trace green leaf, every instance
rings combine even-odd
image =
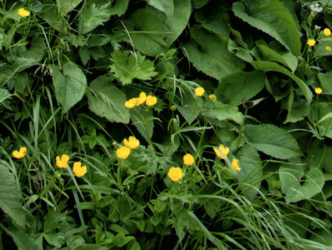
[[[25,215],[24,211],[21,207],[20,198],[21,194],[17,187],[16,182],[13,175],[6,166],[0,163],[0,191],[1,189],[0,196],[0,207],[3,211],[6,214],[18,225],[23,229],[25,229]]]
[[[258,150],[268,155],[281,159],[288,159],[299,156],[303,156],[296,141],[286,130],[280,128],[273,125],[265,124],[259,125],[245,125],[244,135],[248,143],[249,143]]]
[[[244,123],[243,122],[243,116],[241,112],[239,112],[238,108],[233,106],[223,106],[221,107],[215,108],[211,108],[206,110],[202,112],[202,115],[204,115],[208,117],[208,118],[212,118],[216,119],[220,121],[228,120],[232,120],[237,123],[240,124]]]
[[[296,56],[301,56],[301,47],[300,36],[298,31],[294,20],[291,15],[281,2],[277,0],[247,0],[243,3],[239,2],[235,2],[233,5],[233,10],[235,15],[252,26],[266,33],[274,38],[282,44],[288,50]]]
[[[1,103],[6,100],[6,99],[11,98],[12,95],[9,93],[7,89],[0,89],[0,103]]]
[[[100,76],[92,82],[90,86],[93,93],[89,93],[88,96],[89,106],[90,110],[98,115],[107,119],[112,122],[117,122],[128,123],[130,116],[129,110],[125,106],[126,99],[126,95],[120,90],[111,84],[108,78],[104,76]]]
[[[329,102],[323,103],[323,102],[311,107],[311,116],[314,120],[318,121],[316,125],[317,125],[319,129],[319,133],[321,136],[325,136],[331,138],[332,138],[332,119],[331,121],[332,115],[332,104]]]
[[[77,246],[73,247],[70,247],[62,248],[62,250],[106,250],[110,249],[108,247],[98,246],[94,244],[84,244],[82,245]]]
[[[157,9],[164,13],[165,13],[166,16],[172,16],[174,13],[174,1],[172,0],[161,1],[157,0],[147,0],[147,3]]]
[[[256,70],[251,72],[247,72],[239,71],[231,74],[221,79],[217,88],[215,94],[219,100],[223,103],[236,106],[242,104],[243,99],[249,100],[260,92],[264,88],[264,84],[265,76],[264,71]]]
[[[94,3],[88,3],[86,7],[87,8],[84,8],[79,17],[80,17],[80,31],[83,35],[93,30],[98,26],[109,20],[111,15],[110,3],[109,3],[102,5],[98,5],[98,6]]]
[[[50,65],[51,72],[57,100],[61,103],[63,107],[62,112],[65,113],[78,102],[81,100],[85,92],[86,84],[87,86],[87,81],[85,76],[81,69],[77,66],[68,62],[63,67],[63,74],[61,73],[60,68],[56,65]]]
[[[201,8],[209,2],[209,0],[192,0],[192,2],[193,8],[197,9]]]
[[[263,172],[262,162],[257,151],[253,147],[249,145],[245,145],[236,155],[239,160],[241,170],[237,174],[237,178],[240,183],[240,187],[243,192],[248,198],[253,199],[259,189],[262,180]]]
[[[32,39],[30,48],[27,51],[25,57],[27,58],[34,59],[38,62],[39,62],[43,59],[45,50],[46,50],[46,46],[43,38],[37,36]]]
[[[118,15],[119,17],[123,15],[123,13],[124,15],[128,7],[128,5],[130,0],[116,0],[116,1],[115,5],[114,3],[111,9],[111,15]]]
[[[287,99],[283,99],[282,102],[282,109],[284,109],[288,110],[288,114],[286,119],[284,123],[288,123],[289,122],[294,123],[298,121],[303,120],[305,116],[309,115],[309,104],[304,100],[300,98],[298,98],[294,100],[294,92],[292,89]]]
[[[281,190],[286,196],[285,198],[287,203],[293,202],[297,202],[305,199],[309,199],[321,192],[325,182],[324,179],[324,174],[318,168],[310,169],[309,171],[305,176],[303,166],[293,165],[292,166],[288,165],[280,166],[279,173],[281,184]],[[307,177],[302,186],[300,181],[303,176]]]
[[[154,63],[147,59],[138,52],[134,53],[129,53],[126,51],[120,52],[122,51],[113,51],[111,60],[113,63],[111,66],[111,70],[116,78],[117,78],[121,81],[123,85],[130,84],[134,78],[145,80],[151,80],[151,76],[152,77],[158,74],[155,72]]]
[[[136,107],[144,118],[149,120],[144,124],[141,118],[137,113],[137,112],[131,109],[130,111],[131,117],[131,119],[133,123],[142,136],[148,141],[151,140],[148,138],[152,138],[153,134],[154,126],[154,122],[152,114],[152,109],[145,110],[141,107]]]
[[[314,53],[314,57],[317,58],[324,56],[331,56],[332,54],[332,42],[327,39],[331,39],[323,37],[319,42],[316,47],[316,49]],[[330,50],[327,50],[326,47],[329,47]]]
[[[130,15],[130,21],[123,21],[130,35],[132,42],[136,49],[145,54],[151,56],[156,56],[161,53],[166,53],[168,45],[164,40],[166,32],[163,22],[159,18],[158,16],[150,12],[146,9],[140,8]]]
[[[311,103],[312,99],[312,93],[308,86],[299,78],[294,74],[276,63],[272,62],[260,61],[255,61],[251,63],[254,68],[258,70],[262,70],[266,72],[275,71],[273,72],[278,72],[286,75],[295,81],[302,91],[308,103]]]
[[[82,0],[57,0],[57,5],[59,14],[63,16],[67,14],[69,12],[73,10],[76,6],[82,2]]]
[[[323,94],[327,94],[331,95],[332,93],[332,72],[327,72],[329,73],[318,73],[317,76],[322,87],[323,93]]]
[[[245,65],[243,61],[235,56],[235,55],[228,51],[227,44],[228,44],[227,39],[221,36],[216,35],[198,27],[199,26],[194,26],[191,30],[191,37],[197,42],[195,43],[192,41],[181,44],[183,48],[183,53],[194,66],[198,70],[218,80],[230,74],[243,69]]]

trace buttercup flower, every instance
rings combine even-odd
[[[320,94],[323,92],[321,88],[315,88],[315,93],[319,95]]]
[[[125,107],[129,108],[130,109],[135,107],[137,102],[137,98],[133,98],[125,102]]]
[[[314,39],[309,39],[307,43],[308,45],[312,47],[313,46],[317,43],[316,42]]]
[[[199,87],[195,89],[195,95],[199,97],[203,96],[204,92],[205,92],[204,88],[200,87]]]
[[[73,169],[73,173],[77,176],[75,177],[80,177],[84,176],[87,172],[87,167],[85,166],[81,166],[81,162],[74,162]]]
[[[146,105],[150,107],[151,106],[155,105],[157,102],[157,97],[153,96],[154,95],[150,95],[146,97]]]
[[[173,182],[177,182],[178,181],[182,178],[183,174],[181,168],[177,167],[171,167],[168,172],[168,176]]]
[[[131,149],[136,149],[140,144],[139,140],[132,136],[130,136],[128,140],[126,139],[124,139],[124,142],[125,146],[126,146]]]
[[[129,156],[130,152],[130,148],[129,148],[125,146],[120,147],[122,148],[117,149],[116,153],[117,157],[121,159],[125,159]]]
[[[323,31],[323,34],[326,36],[330,36],[331,34],[331,30],[327,28],[326,27]]]
[[[136,106],[138,106],[142,104],[146,101],[146,94],[143,92],[142,91],[137,99],[136,97]]]
[[[214,102],[218,100],[217,99],[216,95],[212,94],[210,94],[209,97],[210,100]]]
[[[67,168],[69,159],[69,156],[64,154],[61,156],[61,160],[59,156],[56,157],[56,166],[60,168],[60,169],[64,169]]]
[[[239,164],[239,160],[233,159],[232,162],[231,166],[234,170],[235,171],[239,171],[242,169],[240,168],[238,162]]]
[[[194,158],[191,154],[187,154],[183,157],[183,161],[185,165],[189,166],[194,164],[195,162]]]
[[[225,155],[226,159],[229,152],[229,148],[227,147],[225,148],[222,144],[221,146],[220,144],[219,149],[222,153],[222,155],[217,149],[213,148],[216,154],[220,159],[224,159],[223,155]]]
[[[331,47],[327,46],[325,48],[326,51],[331,51]]]
[[[18,15],[20,15],[22,17],[26,17],[30,15],[30,12],[25,10],[24,8],[20,8],[18,11]]]
[[[21,147],[19,151],[16,150],[12,153],[14,158],[20,159],[24,157],[26,154],[26,147]]]

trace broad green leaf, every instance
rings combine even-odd
[[[319,133],[321,136],[325,136],[331,138],[332,138],[332,104],[329,102],[322,102],[312,106],[311,109],[311,118],[317,121],[317,125],[319,129]]]
[[[303,166],[293,165],[284,165],[279,168],[279,173],[281,184],[281,188],[282,192],[286,195],[285,198],[287,203],[296,202],[306,199],[309,199],[321,192],[325,182],[324,179],[324,175],[321,170],[315,168],[309,170],[307,174],[304,174]],[[300,182],[304,176],[306,178],[303,184]]]
[[[7,89],[0,89],[0,103],[1,103],[6,100],[6,99],[11,98],[12,95],[9,93]]]
[[[230,29],[228,25],[229,16],[227,12],[224,7],[223,3],[219,3],[218,2],[217,7],[215,2],[211,2],[211,3],[207,5],[203,8],[197,11],[195,11],[195,18],[198,22],[202,23],[203,27],[210,31],[211,31],[229,38],[230,30]]]
[[[50,65],[51,72],[53,80],[53,84],[55,88],[55,92],[57,100],[61,103],[63,107],[62,112],[65,113],[73,106],[82,99],[83,95],[84,95],[87,82],[86,78],[84,74],[81,69],[80,69],[75,65],[68,62],[63,67],[63,73],[61,73],[60,68],[56,65]]]
[[[84,244],[82,245],[71,247],[62,248],[62,250],[107,250],[110,248],[106,247],[100,246],[93,244]]]
[[[163,12],[167,16],[172,16],[174,13],[174,1],[172,0],[161,1],[157,0],[147,0],[147,3],[157,9]]]
[[[168,47],[175,41],[182,32],[188,23],[191,12],[191,7],[190,0],[173,0],[174,2],[174,14],[172,15],[166,16],[166,18],[164,21],[165,28],[166,32],[165,37],[165,42],[167,43]]]
[[[284,109],[288,110],[288,114],[286,119],[284,123],[288,123],[289,122],[293,123],[305,119],[303,118],[309,114],[309,105],[305,100],[300,98],[294,99],[294,90],[292,89],[287,99],[283,99],[282,104],[282,109]]]
[[[17,73],[24,71],[24,70],[36,65],[38,65],[38,63],[35,59],[31,58],[24,58],[18,57],[20,58],[16,58],[12,66],[14,72]]]
[[[329,73],[318,73],[317,76],[321,85],[323,92],[323,94],[327,94],[331,95],[332,93],[332,72],[327,72]]]
[[[43,236],[47,242],[51,245],[56,247],[61,248],[61,246],[65,243],[65,239],[64,234],[60,233],[54,234],[56,233],[51,233],[47,234],[43,234]]]
[[[322,38],[317,45],[316,49],[314,53],[314,57],[317,58],[324,56],[331,56],[332,54],[332,42],[329,40],[327,40],[331,38]]]
[[[241,170],[237,173],[237,177],[240,183],[240,188],[248,198],[253,199],[256,194],[260,186],[262,179],[263,173],[262,169],[263,169],[261,160],[257,151],[253,147],[249,145],[245,145],[244,147],[240,149],[236,156],[239,160]]]
[[[191,36],[196,42],[196,43],[192,41],[183,43],[182,45],[184,54],[197,70],[201,71],[206,74],[218,80],[230,74],[243,69],[245,65],[243,61],[235,56],[235,55],[228,51],[227,45],[228,43],[226,38],[222,37],[195,26],[191,30]]]
[[[102,24],[110,19],[111,13],[110,3],[105,4],[103,5],[99,5],[88,3],[81,13],[79,17],[80,17],[80,33],[81,31],[83,35],[93,30],[98,26]]]
[[[155,72],[154,63],[147,59],[138,52],[134,54],[126,51],[120,52],[122,51],[113,51],[111,60],[113,63],[111,66],[111,70],[116,78],[117,78],[121,81],[123,85],[130,84],[134,78],[144,80],[151,80],[151,76],[152,77],[158,74]]]
[[[249,143],[258,150],[268,155],[281,159],[289,159],[294,157],[303,156],[296,141],[286,130],[280,128],[273,125],[266,124],[256,125],[249,125],[251,124],[245,126],[244,135],[248,143]]]
[[[201,8],[209,2],[209,0],[191,0],[193,7],[193,8],[198,9],[200,9]]]
[[[25,55],[26,58],[34,59],[38,62],[39,62],[43,59],[46,48],[46,46],[43,38],[36,36],[32,39],[30,48],[27,51]]]
[[[20,197],[21,196],[20,192],[17,188],[16,182],[12,173],[10,173],[8,168],[0,163],[0,191],[1,189],[0,196],[0,207],[3,211],[6,214],[18,225],[23,229],[25,229],[25,211],[21,208]]]
[[[111,122],[115,122],[128,123],[130,118],[130,114],[128,108],[125,107],[126,95],[120,90],[111,84],[108,78],[104,76],[101,76],[96,79],[90,85],[92,92],[88,94],[89,106],[90,110],[99,116],[104,117]]]
[[[217,88],[215,94],[219,100],[223,103],[236,106],[242,104],[243,99],[249,100],[259,93],[264,87],[265,76],[264,71],[256,70],[251,72],[247,72],[239,71],[231,74],[221,79]]]
[[[289,71],[284,68],[278,64],[273,62],[259,61],[255,61],[251,63],[254,68],[258,70],[262,70],[266,72],[271,72],[269,71],[278,72],[286,75],[295,81],[302,91],[308,103],[311,103],[312,99],[312,93],[308,86],[299,78],[296,75]]]
[[[233,5],[233,10],[235,15],[251,25],[256,28],[261,30],[274,38],[282,44],[288,50],[296,56],[301,56],[301,47],[300,36],[297,29],[295,22],[291,15],[281,2],[277,0],[245,0],[247,1],[239,2],[235,2]]]
[[[158,16],[150,12],[146,9],[140,8],[130,15],[130,21],[123,21],[128,31],[131,38],[133,44],[135,48],[144,54],[151,56],[156,56],[161,53],[166,53],[168,45],[164,40],[166,32],[163,22],[159,18]]]
[[[67,14],[69,12],[73,10],[76,6],[82,2],[82,0],[57,0],[57,5],[59,14],[63,16]]]
[[[124,14],[125,14],[126,10],[127,10],[128,6],[130,0],[116,0],[116,3],[112,5],[111,11],[111,15],[116,15],[120,17],[121,16]]]
[[[240,124],[244,123],[243,122],[243,116],[241,112],[239,112],[238,108],[233,106],[221,106],[223,107],[211,108],[206,110],[202,112],[202,115],[219,120],[220,121],[228,120],[232,120],[237,123]]]

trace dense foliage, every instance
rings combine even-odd
[[[0,249],[39,250],[43,249],[88,250],[125,249],[332,249],[332,202],[332,124],[332,64],[330,58],[332,54],[332,1],[278,0],[37,0],[2,0],[0,4],[0,110],[1,114],[0,155],[0,206],[2,213],[0,221]]]

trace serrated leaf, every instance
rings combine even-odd
[[[82,0],[57,0],[57,5],[59,14],[63,16],[67,14],[69,12],[73,10]]]
[[[100,76],[91,83],[90,87],[94,94],[90,93],[88,95],[89,106],[90,110],[98,115],[107,119],[112,122],[117,122],[128,123],[130,116],[129,110],[125,106],[126,99],[126,95],[120,90],[111,84],[108,78],[104,76]]]
[[[98,26],[109,20],[110,16],[111,16],[110,3],[98,6],[97,5],[93,3],[94,4],[89,3],[91,4],[87,4],[87,7],[83,9],[83,10],[80,15],[80,25],[82,34],[85,34],[93,30]]]
[[[117,78],[121,81],[123,85],[130,84],[134,78],[144,80],[151,80],[151,77],[157,75],[157,72],[154,71],[154,64],[138,52],[135,54],[124,51],[123,52],[119,51],[113,51],[111,60],[113,63],[111,66],[111,70],[116,78]]]
[[[50,65],[53,80],[53,84],[55,88],[56,98],[61,103],[63,107],[62,112],[65,113],[73,106],[82,99],[83,95],[84,95],[87,82],[86,78],[82,70],[75,65],[70,63],[66,63],[63,67],[63,75],[61,72],[59,67],[55,65]]]
[[[124,15],[128,7],[128,5],[130,0],[117,0],[115,4],[112,5],[111,11],[111,15],[118,15],[119,17],[123,15],[123,13]]]
[[[283,99],[282,104],[282,108],[288,110],[288,114],[284,123],[288,123],[289,122],[293,123],[305,119],[303,118],[309,114],[309,104],[303,99],[299,98],[294,100],[294,92],[292,89],[287,99]]]
[[[161,53],[167,53],[167,44],[164,39],[166,32],[163,22],[159,18],[158,16],[150,12],[146,9],[140,8],[130,15],[130,21],[123,21],[130,35],[132,42],[136,49],[145,54],[151,56],[156,56]]]
[[[323,93],[324,94],[332,94],[332,72],[327,72],[329,73],[318,73],[317,76],[322,87]]]
[[[244,1],[244,5],[242,2],[235,2],[233,5],[233,10],[235,15],[256,28],[261,30],[274,38],[282,44],[282,45],[296,56],[301,56],[301,45],[300,38],[295,22],[291,15],[281,2],[277,0],[251,0],[249,1]]]
[[[216,119],[220,121],[228,120],[232,120],[237,123],[240,124],[244,123],[243,122],[243,117],[242,113],[240,113],[237,107],[231,106],[223,106],[221,107],[215,108],[211,108],[206,110],[202,112],[202,115]]]
[[[305,199],[309,199],[321,192],[325,182],[324,179],[324,175],[322,171],[316,168],[310,169],[306,175],[304,175],[304,171],[303,166],[293,165],[295,166],[285,165],[280,167],[279,172],[280,179],[281,183],[281,188],[282,192],[286,195],[285,198],[287,203],[293,202],[297,202]],[[303,176],[307,178],[301,186],[300,181]]]
[[[0,190],[1,188],[0,197],[0,207],[3,211],[6,214],[18,225],[23,229],[25,229],[25,213],[21,207],[20,198],[20,192],[17,188],[16,182],[12,173],[10,173],[8,168],[1,164],[0,165]]]
[[[308,86],[299,78],[296,75],[289,71],[284,68],[278,64],[273,62],[259,61],[255,61],[250,64],[257,70],[262,70],[266,72],[268,72],[272,71],[281,73],[286,75],[295,81],[302,91],[309,104],[311,103],[312,99],[312,93]]]
[[[221,79],[217,88],[215,94],[220,101],[225,104],[235,105],[236,106],[242,104],[243,99],[249,100],[256,95],[263,89],[264,85],[265,76],[264,71],[256,70],[251,72],[247,72],[239,71],[231,74]]]
[[[280,159],[289,159],[295,157],[302,156],[302,152],[301,152],[297,143],[295,139],[285,130],[270,124],[252,125],[245,125],[244,135],[248,143],[249,143],[258,150],[266,154],[274,157]]]
[[[167,0],[163,1],[155,0],[147,0],[147,3],[157,9],[161,11],[166,15],[169,16],[174,14],[174,4],[173,0]]]
[[[257,151],[251,146],[247,144],[243,147],[239,151],[236,156],[239,160],[241,169],[237,174],[237,178],[240,183],[240,188],[248,198],[253,199],[259,189],[262,180],[263,172],[262,162]]]
[[[11,98],[12,95],[9,93],[7,89],[0,89],[0,103],[4,101],[9,98]]]
[[[228,44],[227,39],[221,36],[218,36],[196,26],[191,29],[191,36],[196,42],[186,42],[182,44],[184,54],[193,65],[196,68],[206,74],[218,80],[230,74],[243,69],[245,65],[243,61],[235,56],[235,55],[228,51],[227,44]]]

